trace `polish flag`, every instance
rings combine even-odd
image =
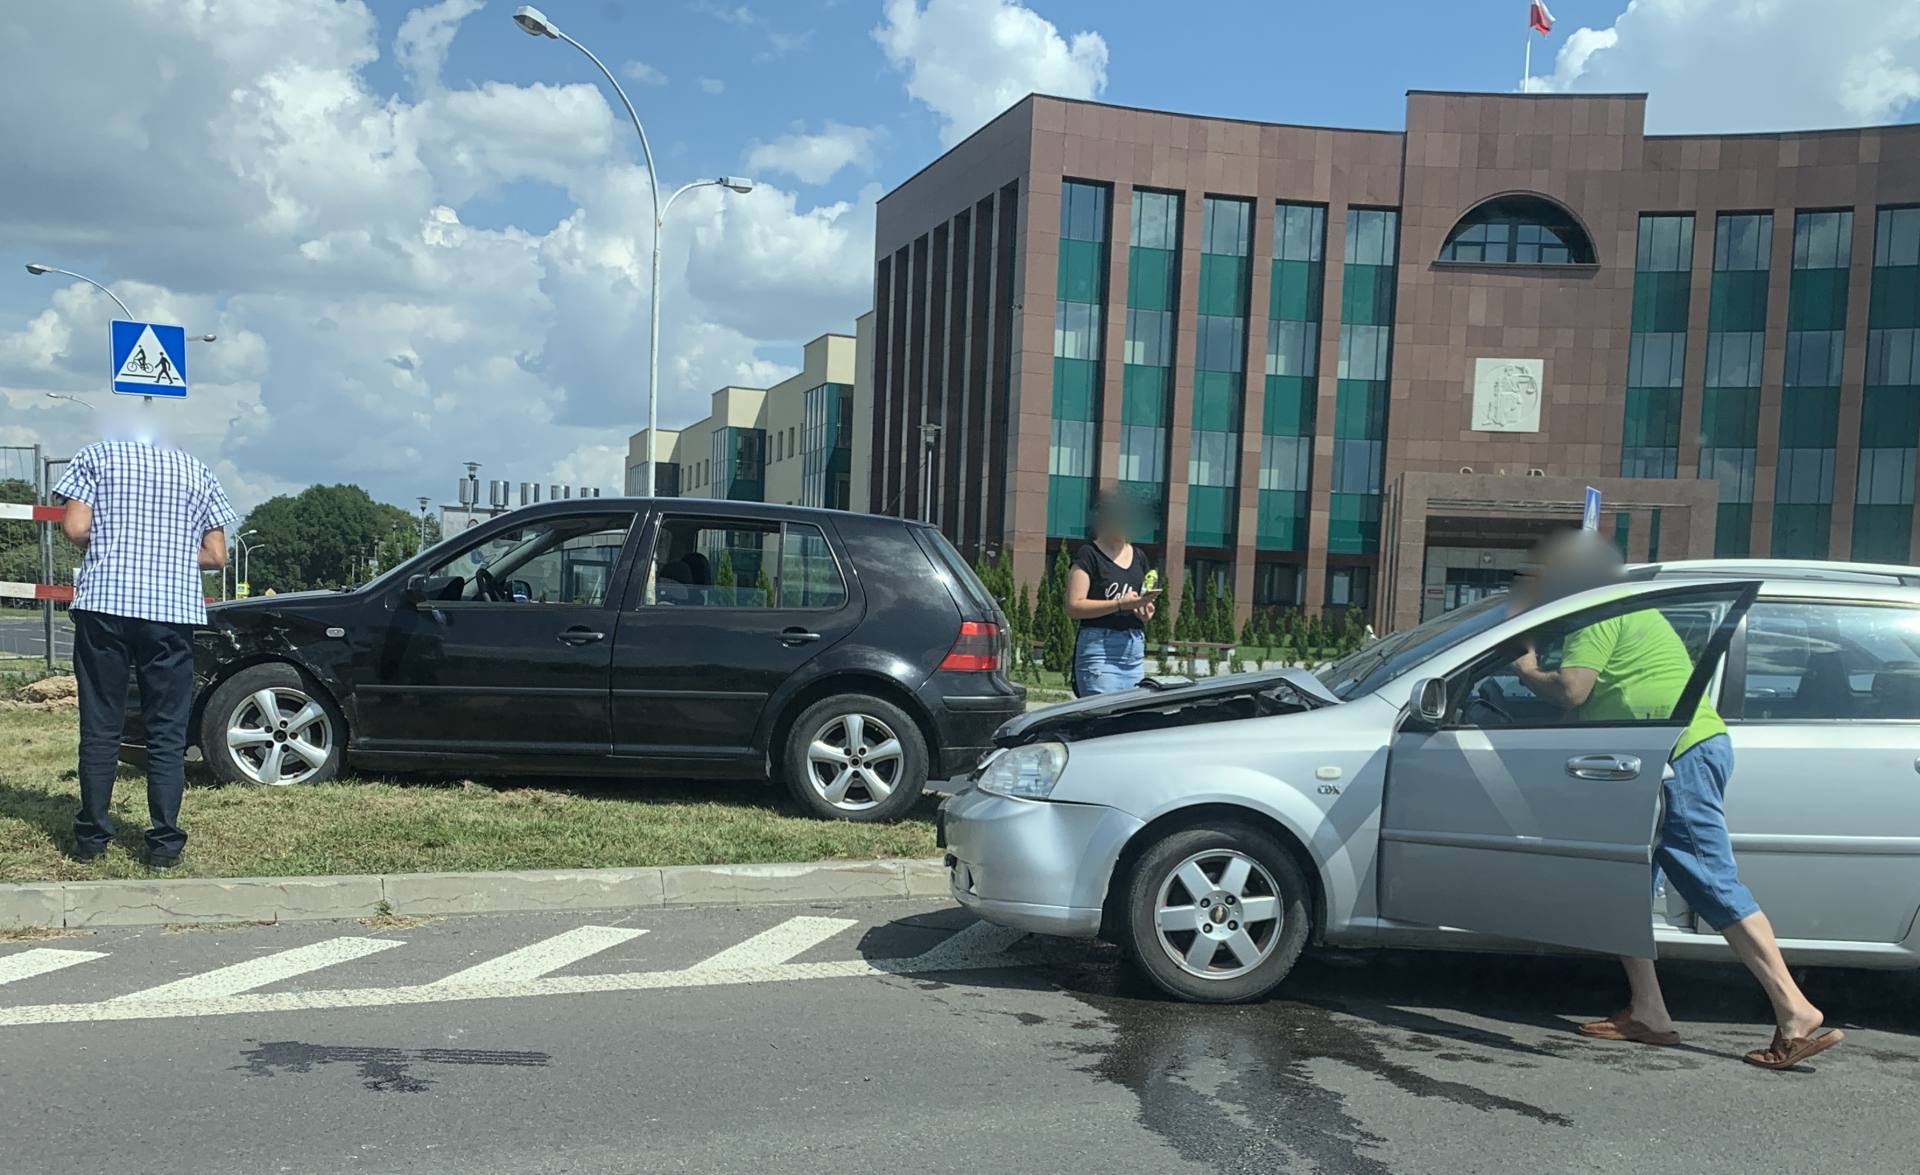
[[[1541,0],[1531,0],[1529,23],[1531,29],[1536,31],[1544,36],[1549,34],[1551,30],[1553,19],[1551,12]]]

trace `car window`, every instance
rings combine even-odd
[[[1738,593],[1729,590],[1723,597],[1688,599],[1684,604],[1641,599],[1619,601],[1539,625],[1448,681],[1450,726],[1480,729],[1529,728],[1574,724],[1615,725],[1668,722],[1714,633]],[[1530,649],[1539,670],[1549,678],[1522,672],[1516,663]],[[1582,699],[1575,692],[1590,673],[1591,685]]]
[[[661,523],[649,564],[649,576],[640,606],[745,609],[797,608],[802,609],[836,608],[845,605],[848,591],[827,538],[819,526],[805,523],[775,523],[761,520],[669,517]]]
[[[1750,611],[1746,628],[1743,715],[1746,721],[1920,720],[1920,609],[1825,602],[1761,601]]]
[[[1508,596],[1504,592],[1486,597],[1473,604],[1435,617],[1415,627],[1394,633],[1364,646],[1315,673],[1323,685],[1336,696],[1348,700],[1374,692],[1393,679],[1451,647],[1497,625],[1507,618]]]
[[[604,607],[618,560],[632,522],[632,514],[599,514],[546,519],[494,533],[480,542],[461,547],[426,573],[426,594],[435,601],[511,605],[566,604]]]
[[[780,565],[779,598],[782,606],[788,608],[838,608],[846,603],[846,587],[828,541],[819,527],[811,524],[787,523],[783,532]]]

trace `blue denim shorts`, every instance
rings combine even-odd
[[[1077,636],[1074,663],[1074,686],[1076,694],[1081,697],[1130,689],[1138,685],[1144,675],[1144,632],[1139,629],[1112,629],[1082,626]]]
[[[1717,932],[1759,911],[1758,903],[1738,877],[1723,809],[1724,793],[1733,769],[1734,756],[1729,738],[1720,734],[1699,743],[1671,761],[1671,777],[1664,782],[1665,810],[1655,854],[1654,886],[1657,893],[1662,874],[1695,913]]]

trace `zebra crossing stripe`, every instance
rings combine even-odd
[[[400,940],[342,937],[271,954],[123,996],[112,1002],[145,1003],[210,999],[232,996],[325,967],[360,958],[402,945]]]
[[[439,981],[444,986],[524,981],[537,978],[646,933],[645,929],[583,926],[493,958],[455,973]]]
[[[785,963],[857,923],[854,919],[802,916],[792,918],[737,945],[730,947],[695,965],[694,970],[725,970]]]
[[[542,976],[537,978],[454,983],[445,981],[401,987],[180,996],[178,984],[95,1003],[0,1007],[0,1028],[33,1025],[183,1018],[412,1005],[458,1001],[734,986],[852,978],[881,978],[911,974],[1023,967],[1078,953],[1078,944],[1054,945],[1030,957],[1013,958],[1005,952],[1023,932],[977,922],[920,955],[904,958],[802,963],[783,962],[721,967],[706,964],[674,970],[595,975]],[[399,944],[392,940],[333,940],[377,943],[382,948]]]
[[[0,959],[0,985],[55,971],[96,959],[107,957],[103,952],[35,948]]]

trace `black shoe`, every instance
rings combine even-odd
[[[178,867],[181,862],[181,855],[177,853],[172,854],[152,853],[148,859],[148,867],[157,871],[167,871]]]
[[[105,846],[89,846],[77,844],[68,854],[71,860],[83,864],[92,863],[105,854]]]

